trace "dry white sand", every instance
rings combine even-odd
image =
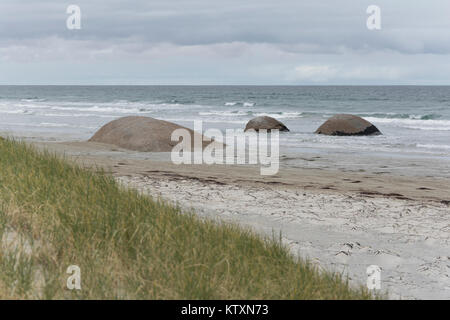
[[[442,204],[427,204],[415,201],[384,198],[369,198],[361,196],[323,194],[304,191],[283,190],[266,187],[247,187],[240,185],[224,185],[191,180],[158,179],[142,175],[130,177],[118,177],[120,181],[154,196],[159,195],[176,203],[185,208],[194,208],[197,213],[208,217],[237,222],[269,235],[282,233],[283,239],[296,254],[309,257],[327,269],[345,272],[354,283],[366,283],[366,268],[370,265],[379,265],[382,270],[382,289],[387,290],[392,298],[450,299],[450,238],[449,207]]]
[[[184,209],[194,208],[196,213],[209,218],[235,222],[268,236],[282,234],[284,240],[295,254],[309,258],[323,268],[345,273],[354,284],[366,284],[366,267],[376,264],[382,268],[381,279],[382,290],[387,291],[392,299],[450,299],[450,184],[448,179],[397,176],[388,172],[381,174],[375,171],[351,172],[305,169],[283,170],[275,177],[260,177],[258,168],[215,166],[175,166],[166,162],[135,158],[137,154],[97,144],[75,143],[60,144],[43,144],[45,148],[64,153],[86,166],[99,165],[109,169],[116,178],[126,185],[179,204]]]

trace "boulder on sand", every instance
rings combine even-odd
[[[180,141],[171,141],[171,136],[174,130],[179,129],[186,129],[191,135],[191,146],[193,151],[194,149],[194,131],[188,128],[183,127],[173,123],[148,117],[136,116],[130,116],[114,120],[108,123],[98,130],[95,134],[89,141],[110,144],[126,149],[144,152],[171,152],[173,148]],[[212,142],[202,142],[202,149]],[[202,135],[199,133],[195,133],[195,135]],[[203,140],[203,136],[200,138]]]
[[[374,125],[360,117],[348,114],[339,114],[334,116],[329,119],[316,130],[316,133],[319,134],[341,136],[347,136],[356,135],[360,136],[367,135],[379,135],[382,133]]]
[[[277,120],[271,117],[265,116],[261,116],[253,119],[248,122],[246,126],[244,131],[251,130],[249,129],[253,129],[256,131],[260,131],[258,130],[264,129],[268,130],[268,131],[276,129],[280,131],[289,131],[289,130],[284,124]]]

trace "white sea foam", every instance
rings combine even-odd
[[[263,112],[241,111],[237,110],[235,111],[215,111],[199,112],[198,114],[201,116],[210,116],[233,117],[239,117],[246,116],[250,117],[265,116],[269,116],[275,118],[302,118],[304,113],[300,112],[289,112],[269,113]]]
[[[51,123],[43,122],[38,125],[38,126],[47,127],[74,127],[69,124],[61,123]]]
[[[23,98],[25,99],[20,99],[20,101],[27,102],[43,102],[47,100],[48,99],[38,98]]]
[[[436,149],[450,150],[450,145],[445,145],[427,144],[417,144],[418,149],[419,148]]]
[[[91,126],[81,125],[77,125],[65,123],[53,123],[49,122],[31,123],[22,122],[6,123],[1,123],[0,121],[0,125],[5,126],[16,128],[19,127],[28,127],[49,128],[74,128],[93,129],[97,129],[97,127]]]
[[[92,126],[79,125],[75,125],[66,123],[56,123],[46,122],[42,122],[35,126],[42,127],[51,127],[58,128],[62,127],[71,128],[81,128],[96,129],[96,127]]]
[[[205,112],[199,112],[198,114],[201,116],[220,116],[229,117],[244,116],[249,115],[249,112],[243,111],[209,111]]]
[[[127,114],[140,113],[151,112],[149,111],[143,110],[136,108],[125,108],[109,107],[105,107],[94,106],[90,107],[83,108],[71,107],[53,107],[49,108],[52,110],[65,111],[86,111],[90,112],[107,113],[120,113]]]
[[[233,124],[246,124],[248,120],[233,120],[213,119],[207,119],[203,122],[206,123]],[[187,123],[185,122],[192,123],[195,121],[198,121],[198,118],[172,118],[160,117],[159,119],[167,121],[176,122]]]
[[[113,115],[100,114],[86,113],[40,113],[40,115],[47,117],[72,117],[70,118],[77,117],[90,117],[109,118],[114,118],[117,116]]]
[[[24,109],[8,110],[4,110],[0,109],[0,113],[7,114],[26,114],[30,115],[34,114],[34,112],[29,110]]]
[[[278,113],[256,113],[253,115],[258,116],[267,116],[279,119],[299,118],[301,118],[303,117],[302,112],[282,112]]]
[[[82,102],[64,102],[42,103],[30,103],[16,102],[8,103],[0,103],[0,110],[33,109],[53,110],[64,111],[77,111],[86,112],[90,111],[95,112],[134,113],[140,113],[151,112],[157,110],[172,110],[185,108],[187,106],[177,103],[151,103],[129,102],[96,103]],[[198,105],[190,105],[189,108],[205,107]]]
[[[401,127],[412,129],[423,130],[448,131],[450,131],[450,120],[422,120],[389,118],[364,117],[367,121],[372,122],[376,124],[379,123],[388,124],[396,126]]]
[[[236,106],[238,105],[246,107],[253,107],[257,104],[254,102],[225,102],[224,106]]]

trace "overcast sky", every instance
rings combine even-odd
[[[450,0],[309,0],[239,0],[133,0],[74,0],[70,2],[59,0],[0,0],[0,84],[313,84],[437,84],[450,85]],[[71,3],[81,7],[81,30],[67,30],[67,8]],[[381,30],[367,30],[367,7],[373,3],[381,8]]]

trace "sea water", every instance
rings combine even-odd
[[[266,115],[281,120],[291,131],[280,135],[280,150],[286,160],[309,158],[303,163],[294,160],[291,165],[310,165],[315,158],[332,158],[342,165],[352,163],[352,159],[381,159],[380,169],[384,158],[400,162],[404,159],[421,159],[424,166],[433,166],[436,162],[444,165],[436,171],[447,177],[446,168],[450,161],[450,86],[445,86],[0,86],[0,133],[33,140],[58,141],[87,140],[104,124],[120,117],[132,115],[148,116],[173,122],[192,128],[194,120],[202,120],[204,129],[212,128],[225,129],[244,128],[247,121],[257,116]],[[336,113],[347,113],[360,116],[376,125],[384,135],[364,137],[339,137],[318,135],[313,132],[327,119]]]

